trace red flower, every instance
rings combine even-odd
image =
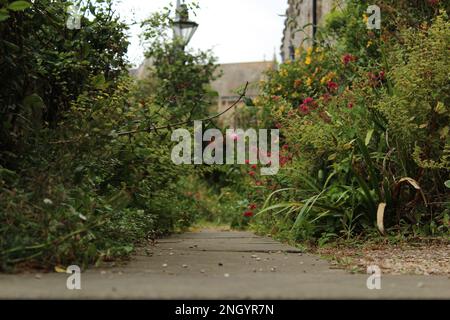
[[[244,216],[247,217],[251,217],[255,214],[251,211],[246,211],[245,213],[244,211]]]
[[[354,56],[350,54],[346,54],[342,57],[342,61],[345,66],[347,66],[349,63],[357,60],[357,57]]]
[[[378,76],[381,81],[385,79],[385,72],[384,71],[380,71],[379,74],[379,76]]]
[[[333,82],[334,81],[329,81],[327,84],[327,86],[330,91],[334,91],[338,89],[338,87],[337,83]]]
[[[274,126],[278,129],[279,129],[283,126],[279,123],[278,123]]]
[[[249,159],[246,159],[245,161],[245,165],[246,163],[247,165],[250,163]]]
[[[249,209],[251,210],[255,210],[257,207],[257,205],[255,204],[250,204]]]
[[[304,99],[303,104],[308,104],[314,102],[314,99],[310,97],[306,97],[308,98]]]
[[[351,109],[353,108],[353,103],[349,102],[347,106],[350,110]]]
[[[257,169],[257,165],[255,164],[254,164],[250,167],[253,169]]]
[[[299,109],[302,113],[307,114],[310,112],[309,108],[307,104],[304,104],[300,105]]]
[[[286,144],[282,146],[282,149],[286,150],[289,149],[289,145]]]
[[[257,186],[261,186],[262,184],[262,182],[258,180],[258,181],[255,182],[256,187]]]
[[[253,177],[253,175],[254,177],[256,173],[254,171],[250,171],[249,174],[249,175]]]

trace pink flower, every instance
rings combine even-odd
[[[262,182],[258,180],[258,181],[255,182],[256,187],[257,186],[261,186],[262,184]]]
[[[253,203],[254,204],[250,204],[249,207],[250,210],[255,210],[257,207],[257,205]]]
[[[230,137],[235,141],[237,141],[239,136],[237,135],[239,134],[233,133],[229,135],[231,136]]]
[[[311,111],[310,110],[307,104],[304,104],[300,105],[299,109],[302,113],[307,114]]]
[[[314,102],[314,99],[310,97],[306,97],[308,98],[304,99],[303,104],[308,104]]]

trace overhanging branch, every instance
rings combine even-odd
[[[233,108],[238,105],[245,96],[248,88],[249,83],[247,82],[242,92],[237,100],[229,107],[223,111],[213,116],[202,119],[193,120],[189,120],[181,122],[170,124],[164,126],[158,127],[153,126],[146,128],[138,129],[122,132],[117,133],[118,136],[123,136],[130,135],[138,133],[155,131],[169,129],[176,127],[193,123],[195,121],[200,121],[205,122],[210,121],[219,117],[226,113]]]

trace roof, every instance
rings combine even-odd
[[[219,65],[216,73],[222,72],[222,75],[211,83],[212,88],[219,93],[219,96],[237,96],[236,91],[247,83],[248,81],[250,85],[247,92],[250,97],[258,94],[257,83],[264,78],[264,72],[274,67],[275,63],[274,61],[261,61],[259,62],[228,63]]]

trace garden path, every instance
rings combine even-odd
[[[92,268],[81,273],[81,290],[67,290],[66,281],[69,275],[64,273],[0,275],[0,298],[49,298],[65,299],[96,298],[117,299],[122,298],[133,299],[322,299],[348,298],[352,299],[401,298],[443,298],[450,299],[450,280],[447,276],[383,275],[381,279],[381,290],[369,290],[366,285],[368,274],[352,274],[343,270],[335,269],[326,261],[316,256],[304,253],[298,249],[275,241],[270,238],[257,236],[248,232],[201,230],[173,236],[159,240],[156,245],[140,249],[131,261],[125,264],[108,268]]]

